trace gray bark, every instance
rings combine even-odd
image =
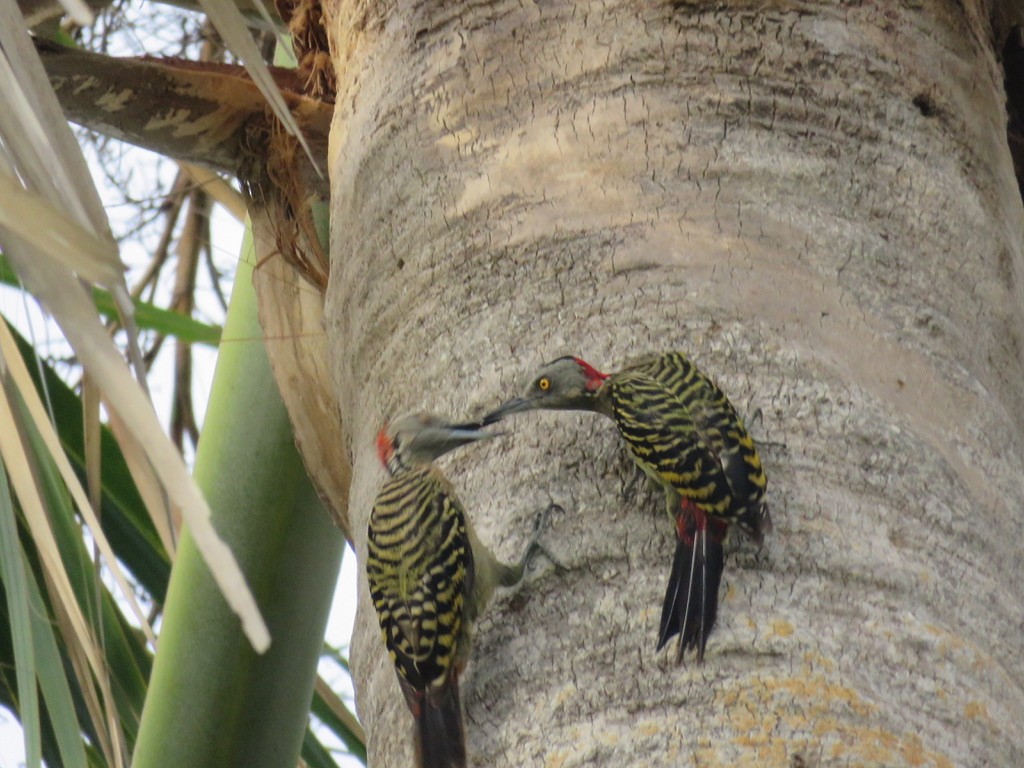
[[[352,454],[351,518],[358,556],[365,555],[365,521],[382,478],[371,440],[384,419],[415,408],[476,414],[518,390],[538,364],[574,352],[607,370],[642,352],[683,349],[745,410],[762,409],[754,437],[786,444],[763,449],[775,530],[761,550],[736,540],[728,550],[720,617],[703,665],[676,666],[653,646],[674,540],[660,500],[649,490],[623,493],[633,471],[610,422],[588,414],[545,414],[518,418],[507,437],[462,452],[443,463],[483,538],[509,559],[521,548],[534,512],[551,498],[565,506],[546,538],[572,571],[563,577],[542,563],[515,598],[500,597],[481,621],[463,690],[471,764],[478,766],[881,765],[1024,765],[1022,486],[1022,208],[1007,149],[1002,81],[984,5],[882,2],[853,7],[819,3],[363,3],[335,0],[328,25],[340,85],[332,137],[332,268],[325,316],[338,398]],[[376,628],[363,579],[352,653],[359,711],[368,729],[371,765],[411,765],[410,720]]]

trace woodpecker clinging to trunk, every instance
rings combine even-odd
[[[468,659],[472,623],[496,587],[517,585],[535,551],[543,551],[537,541],[544,522],[538,521],[532,538],[517,565],[504,565],[478,540],[450,483],[431,462],[456,447],[496,435],[483,431],[480,424],[452,425],[428,414],[413,414],[396,420],[377,434],[378,456],[390,475],[376,499],[368,527],[367,573],[370,592],[386,644],[408,706],[416,722],[416,752],[420,768],[461,768],[467,764],[458,679]]]
[[[716,385],[681,353],[672,352],[642,359],[611,375],[602,373],[578,357],[562,357],[542,367],[523,396],[509,400],[482,420],[487,425],[511,414],[534,409],[589,410],[613,418],[637,465],[664,489],[669,514],[675,522],[678,543],[662,611],[657,649],[662,648],[674,635],[679,634],[678,659],[691,647],[702,661],[706,642],[717,615],[718,590],[724,565],[723,541],[729,527],[735,524],[759,543],[772,526],[765,498],[766,479],[756,446],[729,400]]]

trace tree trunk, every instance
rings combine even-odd
[[[332,141],[332,264],[326,311],[336,388],[352,451],[351,519],[357,554],[365,556],[365,521],[383,477],[371,445],[382,421],[412,408],[475,415],[522,388],[537,365],[574,352],[607,371],[644,352],[683,349],[745,410],[764,413],[752,426],[763,447],[775,530],[762,549],[730,538],[720,616],[703,665],[674,665],[671,653],[654,653],[657,623],[674,544],[661,498],[626,488],[633,472],[611,423],[589,413],[518,416],[503,439],[459,453],[443,463],[484,540],[511,559],[527,537],[532,515],[551,498],[563,505],[546,538],[572,571],[535,568],[516,600],[501,596],[482,619],[463,689],[472,766],[886,765],[1010,765],[1024,762],[1023,520],[1021,281],[1024,217],[1007,147],[1003,88],[987,6],[966,3],[801,3],[333,2],[328,24],[339,81]],[[371,765],[411,765],[411,722],[378,633],[363,578],[352,655],[359,710],[368,727]]]

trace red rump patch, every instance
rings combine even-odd
[[[693,500],[683,498],[681,502],[680,513],[676,516],[677,537],[690,547],[693,543],[697,534],[707,531],[716,543],[722,543],[728,530],[728,522],[709,517]]]
[[[680,511],[676,518],[677,538],[689,546],[693,545],[697,533],[705,530],[707,521],[705,513],[691,500],[684,498],[681,502]]]
[[[412,696],[407,696],[407,702],[414,719],[419,719],[423,713],[424,691],[412,689]],[[380,435],[378,435],[378,443],[380,440]]]
[[[586,389],[589,391],[595,391],[600,388],[604,381],[609,378],[609,374],[602,373],[585,361],[575,356],[574,360],[583,372],[586,378]]]
[[[393,454],[394,449],[391,441],[387,434],[387,427],[383,427],[377,435],[376,442],[378,456],[383,466],[387,467]]]

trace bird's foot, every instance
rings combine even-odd
[[[753,412],[744,419],[744,423],[749,431],[752,432],[755,424],[759,422],[763,424],[763,412],[760,407],[756,407]],[[786,451],[788,447],[784,441],[771,441],[758,439],[756,442],[758,447],[765,447],[778,448]]]
[[[553,565],[558,573],[568,572],[568,568],[561,563],[544,545],[540,543],[540,539],[550,523],[551,514],[555,512],[564,513],[564,509],[556,503],[552,503],[535,515],[532,534],[522,558],[523,568],[529,568],[534,557],[538,554],[543,554]]]

